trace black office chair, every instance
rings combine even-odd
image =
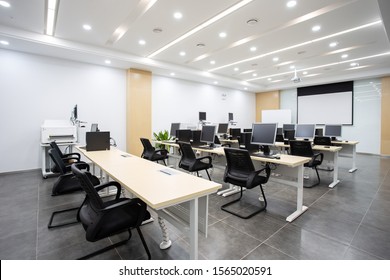
[[[206,143],[200,141],[201,137],[201,130],[193,130],[191,131],[192,135],[191,139],[192,139],[191,145],[196,147],[197,146],[205,145]],[[184,141],[182,142],[186,142],[188,141]]]
[[[52,190],[52,196],[54,196],[71,193],[79,191],[83,191],[79,181],[69,169],[66,166],[58,153],[55,149],[50,149],[48,152],[50,157],[53,161],[60,173],[60,175],[54,184]],[[74,211],[79,209],[79,207],[76,207],[58,211],[54,211],[51,216],[48,224],[48,228],[53,228],[60,227],[77,223],[77,220],[57,224],[53,226],[53,220],[56,215],[62,213]],[[80,168],[85,169],[89,172],[89,165],[84,162],[78,162]],[[93,176],[91,180],[93,181],[94,185],[98,185],[100,182],[97,177]]]
[[[49,146],[57,152],[64,163],[68,172],[70,172],[70,167],[72,163],[76,162],[80,162],[80,159],[81,157],[79,153],[63,153],[55,141],[51,141]],[[51,170],[51,171],[55,173],[59,173],[60,171],[55,164]]]
[[[141,157],[148,160],[153,161],[159,162],[161,159],[163,162],[165,166],[166,164],[165,159],[168,159],[168,151],[165,149],[155,149],[151,144],[149,140],[149,139],[144,138],[140,138],[141,141],[144,149],[143,150]]]
[[[187,171],[192,172],[197,172],[197,176],[199,176],[199,171],[204,170],[205,170],[207,174],[210,181],[211,181],[211,178],[209,174],[208,169],[213,167],[212,164],[212,160],[211,156],[206,156],[198,158],[197,159],[190,143],[182,142],[179,141],[178,143],[180,147],[181,153],[181,158],[179,163],[179,167]]]
[[[214,144],[220,145],[222,147],[230,147],[232,146],[228,143],[222,144],[219,139],[217,135],[215,135],[214,140]]]
[[[226,157],[227,164],[224,175],[224,182],[232,184],[240,187],[240,194],[239,198],[229,202],[221,206],[221,210],[225,211],[238,217],[245,219],[247,219],[266,209],[267,205],[267,201],[262,187],[263,184],[267,183],[271,172],[270,168],[268,164],[263,168],[259,170],[255,170],[252,160],[248,151],[243,149],[225,148],[224,150]],[[240,201],[242,197],[243,193],[243,188],[251,189],[259,185],[264,201],[264,205],[258,208],[254,211],[247,215],[242,215],[227,208],[230,205]]]
[[[317,168],[317,166],[322,164],[323,158],[324,157],[323,153],[314,153],[312,149],[311,142],[309,141],[303,141],[291,140],[290,143],[290,154],[293,155],[312,158],[311,159],[308,163],[304,164],[305,167],[309,167],[313,169],[315,169],[317,175],[318,181],[318,182],[310,186],[303,186],[309,188],[310,188],[320,184],[320,177]]]
[[[314,141],[313,141],[315,145],[330,146],[332,146],[331,137],[321,136],[315,136]]]
[[[112,236],[123,232],[128,231],[129,235],[127,239],[123,240],[104,248],[80,258],[81,259],[87,259],[128,242],[132,236],[131,229],[136,228],[149,259],[151,259],[150,253],[140,228],[145,216],[150,215],[144,202],[138,198],[120,198],[121,190],[121,185],[117,182],[113,181],[95,186],[86,172],[79,169],[77,163],[71,166],[72,171],[79,180],[86,194],[86,198],[78,214],[78,219],[82,224],[86,232],[86,239],[91,242],[95,242],[104,238]],[[103,201],[97,192],[111,186],[115,186],[117,191],[114,199]]]

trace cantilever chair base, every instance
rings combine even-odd
[[[48,226],[49,229],[54,228],[70,225],[76,224],[80,222],[77,220],[77,216],[75,216],[75,220],[73,221],[68,222],[64,223],[60,223],[60,224],[53,225],[53,220],[55,215],[62,213],[69,212],[73,211],[78,210],[81,208],[79,207],[74,207],[76,208],[71,208],[63,210],[58,211],[54,211],[51,216],[49,221]]]

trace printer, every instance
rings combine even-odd
[[[77,143],[77,127],[68,120],[45,120],[41,128],[41,143],[46,144],[55,141],[58,143]]]

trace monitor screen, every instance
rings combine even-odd
[[[295,124],[283,124],[283,131],[288,130],[295,130]]]
[[[96,123],[92,123],[91,126],[91,132],[98,132],[99,131],[98,126],[98,124]]]
[[[175,137],[176,137],[176,131],[180,129],[180,123],[171,123],[171,125],[170,136]]]
[[[342,125],[325,125],[324,134],[324,136],[333,137],[341,137],[342,131]]]
[[[237,137],[239,137],[241,133],[241,129],[239,128],[230,128],[230,129],[229,133],[233,140],[237,139]]]
[[[254,123],[252,127],[252,134],[251,143],[253,144],[262,145],[266,145],[266,146],[270,145],[274,145],[276,136],[277,128],[277,123]]]
[[[180,141],[185,142],[190,142],[190,141],[192,137],[192,133],[190,129],[178,129],[180,130],[176,130],[176,139],[177,137]]]
[[[295,137],[298,138],[314,138],[315,129],[315,125],[313,124],[297,124],[296,126]]]
[[[227,133],[228,129],[228,123],[219,123],[218,128],[218,132],[216,133],[225,133],[223,134]]]
[[[212,143],[214,143],[214,139],[215,135],[216,126],[212,125],[207,125],[202,127],[201,138],[201,142]]]
[[[199,120],[201,121],[205,121],[206,119],[206,112],[199,112]]]
[[[323,129],[321,128],[316,128],[315,131],[315,136],[323,136]]]
[[[233,121],[233,113],[228,113],[228,119],[229,121]]]

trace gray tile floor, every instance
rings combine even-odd
[[[245,221],[220,210],[220,205],[232,198],[224,198],[214,194],[210,196],[209,215],[209,237],[199,237],[199,259],[263,259],[267,260],[304,259],[365,259],[390,259],[390,159],[367,155],[358,155],[357,160],[358,170],[354,173],[348,173],[351,159],[341,158],[339,172],[340,182],[333,190],[326,187],[331,181],[331,173],[320,170],[321,185],[310,189],[304,189],[304,204],[309,206],[309,210],[291,224],[285,221],[286,216],[294,211],[296,192],[294,188],[277,184],[270,181],[266,184],[265,189],[268,205],[267,210]],[[0,259],[75,259],[118,240],[122,236],[116,236],[93,243],[86,241],[84,230],[80,224],[49,230],[47,224],[52,211],[79,205],[83,198],[82,193],[51,197],[51,189],[56,178],[43,179],[39,170],[7,174],[0,174]],[[189,259],[189,245],[187,235],[177,230],[168,224],[173,246],[167,250],[160,250],[161,232],[156,221],[141,227],[154,259]],[[147,259],[139,240],[138,235],[134,232],[132,239],[125,245],[95,257],[95,259]],[[216,168],[211,172],[213,180],[222,182],[222,170]],[[259,188],[245,192],[245,199],[257,198]],[[59,217],[60,220],[73,218],[73,214]]]

